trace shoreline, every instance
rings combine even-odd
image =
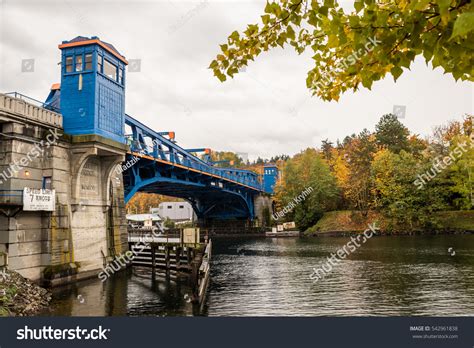
[[[386,232],[382,231],[373,235],[375,237],[395,237],[410,236],[449,235],[463,235],[474,234],[474,230],[451,230],[445,231],[435,230],[433,231],[421,231],[399,232]],[[365,231],[326,231],[324,232],[302,233],[301,237],[311,238],[316,237],[346,237],[355,236],[363,233]]]
[[[52,292],[48,289],[41,287],[35,283],[24,277],[17,272],[3,268],[0,284],[0,317],[7,317],[30,316],[40,315],[43,310],[49,306],[52,298]]]
[[[396,236],[405,235],[439,235],[462,234],[470,234],[474,233],[474,210],[462,211],[439,211],[432,214],[431,226],[424,227],[407,225],[402,227],[394,221],[387,218],[379,212],[374,211],[370,211],[363,215],[360,211],[342,210],[336,211],[326,212],[320,220],[313,226],[303,232],[303,236],[337,236],[356,235],[361,233],[366,230],[369,224],[376,224],[378,232],[376,235]]]

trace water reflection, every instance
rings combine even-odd
[[[185,279],[153,278],[150,271],[146,269],[129,270],[116,275],[103,284],[97,279],[54,290],[53,307],[44,314],[51,315],[81,316],[85,315],[104,316],[128,315],[177,316],[199,315],[220,316],[301,316],[422,315],[444,316],[455,315],[474,315],[474,235],[458,235],[454,236],[430,236],[376,237],[371,239],[354,253],[338,264],[325,279],[314,283],[309,278],[313,267],[318,267],[325,262],[328,256],[347,243],[348,238],[217,239],[213,241],[214,248],[211,271],[211,283],[205,308],[201,312],[189,302],[190,287]],[[457,253],[452,257],[448,251],[452,247]]]
[[[53,297],[52,306],[42,315],[77,316],[142,316],[146,315],[153,316],[178,316],[199,315],[199,308],[190,303],[189,296],[191,289],[186,278],[182,279],[169,278],[164,275],[153,275],[149,269],[143,268],[125,270],[116,274],[103,283],[96,278],[63,287],[53,289]]]

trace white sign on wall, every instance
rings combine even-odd
[[[23,211],[55,211],[55,190],[45,189],[39,189],[27,188],[25,187],[23,191]]]
[[[199,243],[200,237],[200,229],[198,228],[184,228],[183,233],[183,243],[186,244],[190,244]]]

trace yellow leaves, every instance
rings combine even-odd
[[[347,163],[346,156],[345,158],[343,153],[338,153],[332,158],[334,159],[330,162],[332,166],[333,170],[333,174],[335,175],[336,179],[337,182],[340,187],[345,188],[349,186],[349,182],[350,170]]]

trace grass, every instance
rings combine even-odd
[[[16,292],[17,294],[17,288],[13,285],[8,285],[4,282],[0,284],[0,317],[5,316],[10,316],[11,314],[9,308],[8,310],[9,306],[13,303],[13,297],[14,299]]]
[[[443,229],[449,229],[470,231],[474,231],[474,209],[469,211],[447,211],[437,212],[436,215]]]
[[[316,224],[305,231],[305,235],[320,234],[335,232],[362,232],[367,229],[369,223],[377,222],[378,227],[384,224],[379,222],[383,222],[383,218],[380,213],[374,212],[369,212],[367,216],[363,216],[359,211],[343,210],[345,211],[333,211],[325,213],[321,219]],[[439,224],[439,231],[474,231],[474,210],[468,211],[444,211],[435,213],[435,217]]]

